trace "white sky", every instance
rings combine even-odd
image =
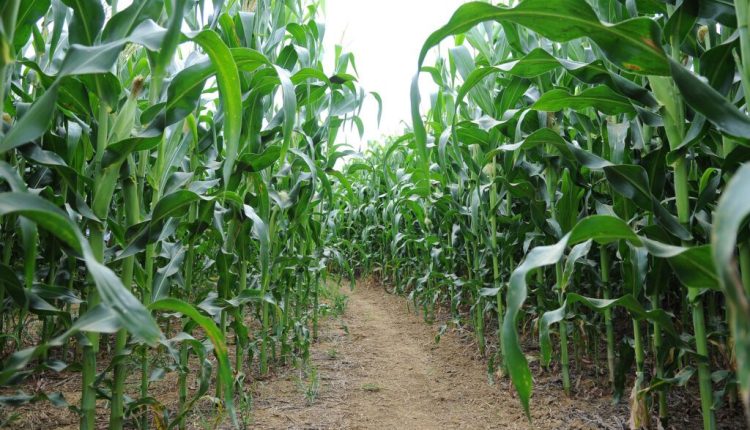
[[[400,121],[410,124],[410,83],[417,69],[417,61],[420,49],[429,34],[445,24],[463,0],[326,0],[326,70],[332,69],[335,44],[341,44],[344,51],[354,53],[360,83],[366,91],[377,91],[383,99],[383,112],[380,128],[377,123],[377,102],[370,96],[365,103],[361,116],[365,126],[364,138],[360,141],[357,130],[339,138],[347,140],[356,149],[364,149],[368,140],[379,140],[382,136],[400,134],[405,126]],[[423,104],[428,100],[435,87],[430,85],[431,80],[428,74],[423,73],[420,82]],[[430,56],[425,64],[430,64]]]

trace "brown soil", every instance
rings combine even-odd
[[[531,424],[527,421],[508,381],[504,379],[493,385],[489,384],[484,361],[475,357],[473,346],[461,339],[458,333],[449,331],[435,344],[436,327],[428,325],[417,315],[407,311],[406,300],[387,294],[380,288],[361,282],[353,292],[345,291],[349,298],[346,312],[341,319],[328,321],[322,326],[321,339],[312,349],[312,363],[317,369],[321,381],[319,395],[310,403],[305,397],[305,378],[292,371],[273,380],[258,383],[253,423],[260,429],[439,429],[454,428],[477,429],[574,429],[627,428],[626,411],[621,408],[615,409],[606,395],[593,398],[567,398],[553,386],[538,387],[533,400]]]

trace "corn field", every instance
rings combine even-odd
[[[750,2],[744,0],[533,0],[465,3],[426,39],[412,66],[411,123],[402,135],[386,137],[359,152],[343,142],[345,133],[363,133],[362,102],[382,100],[359,85],[354,55],[324,44],[323,0],[133,0],[4,0],[0,5],[0,382],[2,411],[37,401],[71,409],[80,417],[80,428],[183,428],[198,399],[212,395],[230,427],[242,427],[250,381],[288,364],[307,360],[326,306],[320,295],[331,274],[345,278],[374,277],[390,292],[403,295],[430,321],[446,308],[449,325],[469,329],[491,375],[509,376],[525,414],[533,407],[534,372],[560,372],[560,397],[574,390],[573,374],[586,359],[602,365],[603,382],[615,400],[629,404],[631,428],[664,428],[682,411],[670,409],[669,394],[678,389],[694,393],[705,430],[719,428],[717,412],[743,407],[750,426],[750,199],[750,125],[746,95],[750,93]],[[69,372],[80,379],[80,402],[71,402],[54,392],[30,391],[29,381],[51,372]],[[149,391],[166,374],[177,374],[178,407],[170,409]],[[433,80],[435,93],[420,94],[419,79]],[[334,50],[334,69],[323,68],[325,50]]]

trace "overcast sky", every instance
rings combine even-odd
[[[377,103],[371,98],[366,102],[361,116],[365,126],[365,135],[360,143],[357,133],[348,133],[345,137],[355,149],[363,148],[367,140],[377,140],[383,135],[399,134],[404,129],[401,120],[411,124],[409,91],[411,80],[416,71],[419,50],[430,33],[444,25],[463,0],[326,0],[326,69],[333,69],[334,45],[341,44],[345,51],[354,53],[359,74],[359,81],[366,91],[377,91],[383,98],[383,114],[380,128],[377,124]],[[429,98],[429,93],[435,89],[429,85],[430,77],[424,73],[421,82],[423,101]]]

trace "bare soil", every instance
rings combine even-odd
[[[405,299],[385,293],[382,288],[360,281],[355,291],[344,290],[348,296],[347,310],[341,319],[327,321],[322,327],[320,342],[313,346],[311,360],[320,378],[320,392],[311,403],[304,394],[307,381],[294,370],[273,380],[258,383],[255,397],[254,422],[257,428],[270,429],[567,429],[627,428],[627,411],[622,407],[612,407],[610,397],[600,392],[587,391],[577,398],[568,398],[555,385],[554,381],[537,381],[537,389],[532,402],[532,423],[526,419],[509,381],[505,379],[489,385],[485,361],[475,355],[475,347],[469,344],[456,332],[447,331],[436,344],[435,337],[437,327],[426,324],[420,316],[408,311]]]

